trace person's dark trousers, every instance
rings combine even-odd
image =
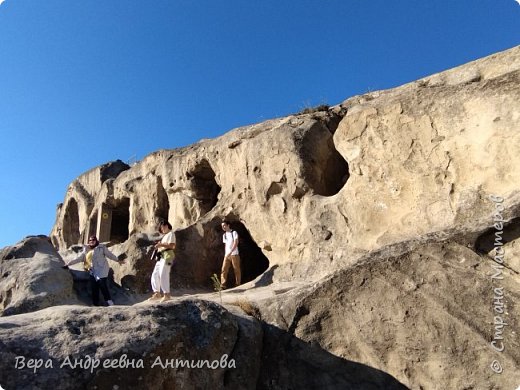
[[[107,278],[101,278],[97,281],[94,276],[90,275],[90,281],[91,287],[92,299],[94,306],[100,306],[99,299],[99,291],[100,289],[106,302],[112,299],[107,284]]]

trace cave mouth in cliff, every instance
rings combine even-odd
[[[300,157],[303,162],[303,178],[314,194],[325,196],[332,196],[337,194],[345,185],[350,175],[348,163],[337,150],[334,143],[332,131],[322,124],[317,124],[300,138],[297,136],[295,140],[299,153]]]
[[[203,159],[195,165],[195,167],[186,174],[191,183],[191,190],[193,191],[194,197],[199,203],[199,206],[201,210],[201,215],[203,215],[210,211],[217,203],[219,194],[222,188],[218,184],[215,179],[216,174],[207,160]]]
[[[241,262],[242,284],[253,280],[265,272],[269,267],[269,261],[255,241],[246,226],[242,222],[236,221],[231,221],[231,228],[237,232],[239,237],[239,251]]]
[[[162,184],[162,179],[159,175],[157,178],[157,208],[154,212],[156,222],[169,219],[169,214],[170,206],[168,196],[164,187]]]
[[[96,210],[92,216],[89,221],[88,233],[88,237],[95,235],[97,235],[98,215],[98,211]]]
[[[229,218],[231,229],[237,232],[239,237],[239,253],[241,264],[241,284],[249,282],[253,280],[265,272],[269,267],[269,261],[255,241],[245,224],[233,218]],[[220,275],[224,254],[224,245],[222,240],[224,232],[221,226],[222,218],[216,218],[211,222],[212,235],[213,239],[206,241],[212,244],[207,246],[207,253],[211,259],[217,259],[217,274],[220,280]],[[233,267],[230,267],[229,273],[227,278],[229,282],[229,287],[235,287],[235,277]]]
[[[321,170],[320,174],[315,176],[316,180],[313,186],[316,193],[323,196],[332,196],[337,194],[345,185],[349,177],[349,169],[348,164],[338,151],[336,150],[331,138],[328,143],[329,154],[321,163]]]
[[[123,198],[118,201],[112,209],[112,220],[110,228],[110,241],[113,243],[121,243],[127,240],[129,236],[130,207],[130,198]]]
[[[212,275],[216,275],[219,280],[224,256],[223,231],[221,225],[222,217],[215,217],[203,223],[198,223],[181,230],[176,231],[177,248],[176,253],[176,259],[172,269],[171,283],[174,288],[203,289],[213,290]],[[239,233],[239,249],[241,261],[242,284],[253,280],[267,270],[269,266],[269,261],[257,244],[244,224],[240,222],[234,222],[231,218],[231,228]],[[231,268],[228,275],[230,287],[234,287],[235,276]]]
[[[516,217],[509,222],[503,224],[503,230],[498,230],[494,227],[487,230],[476,239],[474,247],[477,253],[488,254],[498,245],[504,245],[519,238],[520,238],[520,217]]]
[[[79,217],[79,211],[77,202],[74,198],[70,198],[65,210],[63,224],[63,238],[67,247],[69,247],[75,244],[78,244],[80,240]]]

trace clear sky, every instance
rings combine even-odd
[[[86,170],[109,161],[139,159],[158,149],[186,146],[202,138],[214,138],[233,128],[297,112],[306,107],[321,104],[335,105],[352,96],[374,90],[390,88],[520,44],[520,5],[514,0],[402,0],[396,1],[370,0],[225,0],[158,0],[150,1],[120,0],[0,0],[0,128],[1,142],[0,165],[0,247],[14,244],[28,234],[49,234],[55,219],[56,205],[63,201],[68,184]]]

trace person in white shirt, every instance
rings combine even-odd
[[[100,244],[96,236],[89,236],[88,245],[79,257],[70,261],[65,265],[69,266],[80,262],[84,262],[84,269],[89,273],[92,297],[94,306],[99,306],[99,291],[100,289],[108,306],[114,306],[108,287],[107,280],[110,268],[106,258],[117,262],[120,264],[125,264],[124,260],[119,260],[117,256],[112,253],[105,245]]]
[[[153,293],[152,297],[148,299],[151,301],[159,299],[163,302],[171,299],[170,288],[170,271],[175,255],[174,250],[176,246],[176,241],[174,232],[172,230],[172,225],[167,221],[162,221],[159,226],[160,232],[164,234],[160,242],[155,245],[155,249],[157,250],[158,256],[151,278],[151,282]],[[163,295],[160,294],[162,290]]]
[[[227,280],[230,267],[232,266],[235,276],[236,287],[241,284],[241,272],[240,259],[238,247],[238,233],[230,228],[230,221],[224,220],[221,225],[224,231],[223,238],[223,242],[225,246],[225,254],[221,271],[221,283],[222,289],[228,288]]]

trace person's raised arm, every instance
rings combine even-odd
[[[103,246],[103,252],[106,258],[117,262],[121,264],[124,264],[124,260],[121,260],[108,249],[107,247]]]
[[[66,265],[67,266],[68,266],[82,262],[84,262],[86,257],[86,253],[84,250],[78,257],[65,263]]]

